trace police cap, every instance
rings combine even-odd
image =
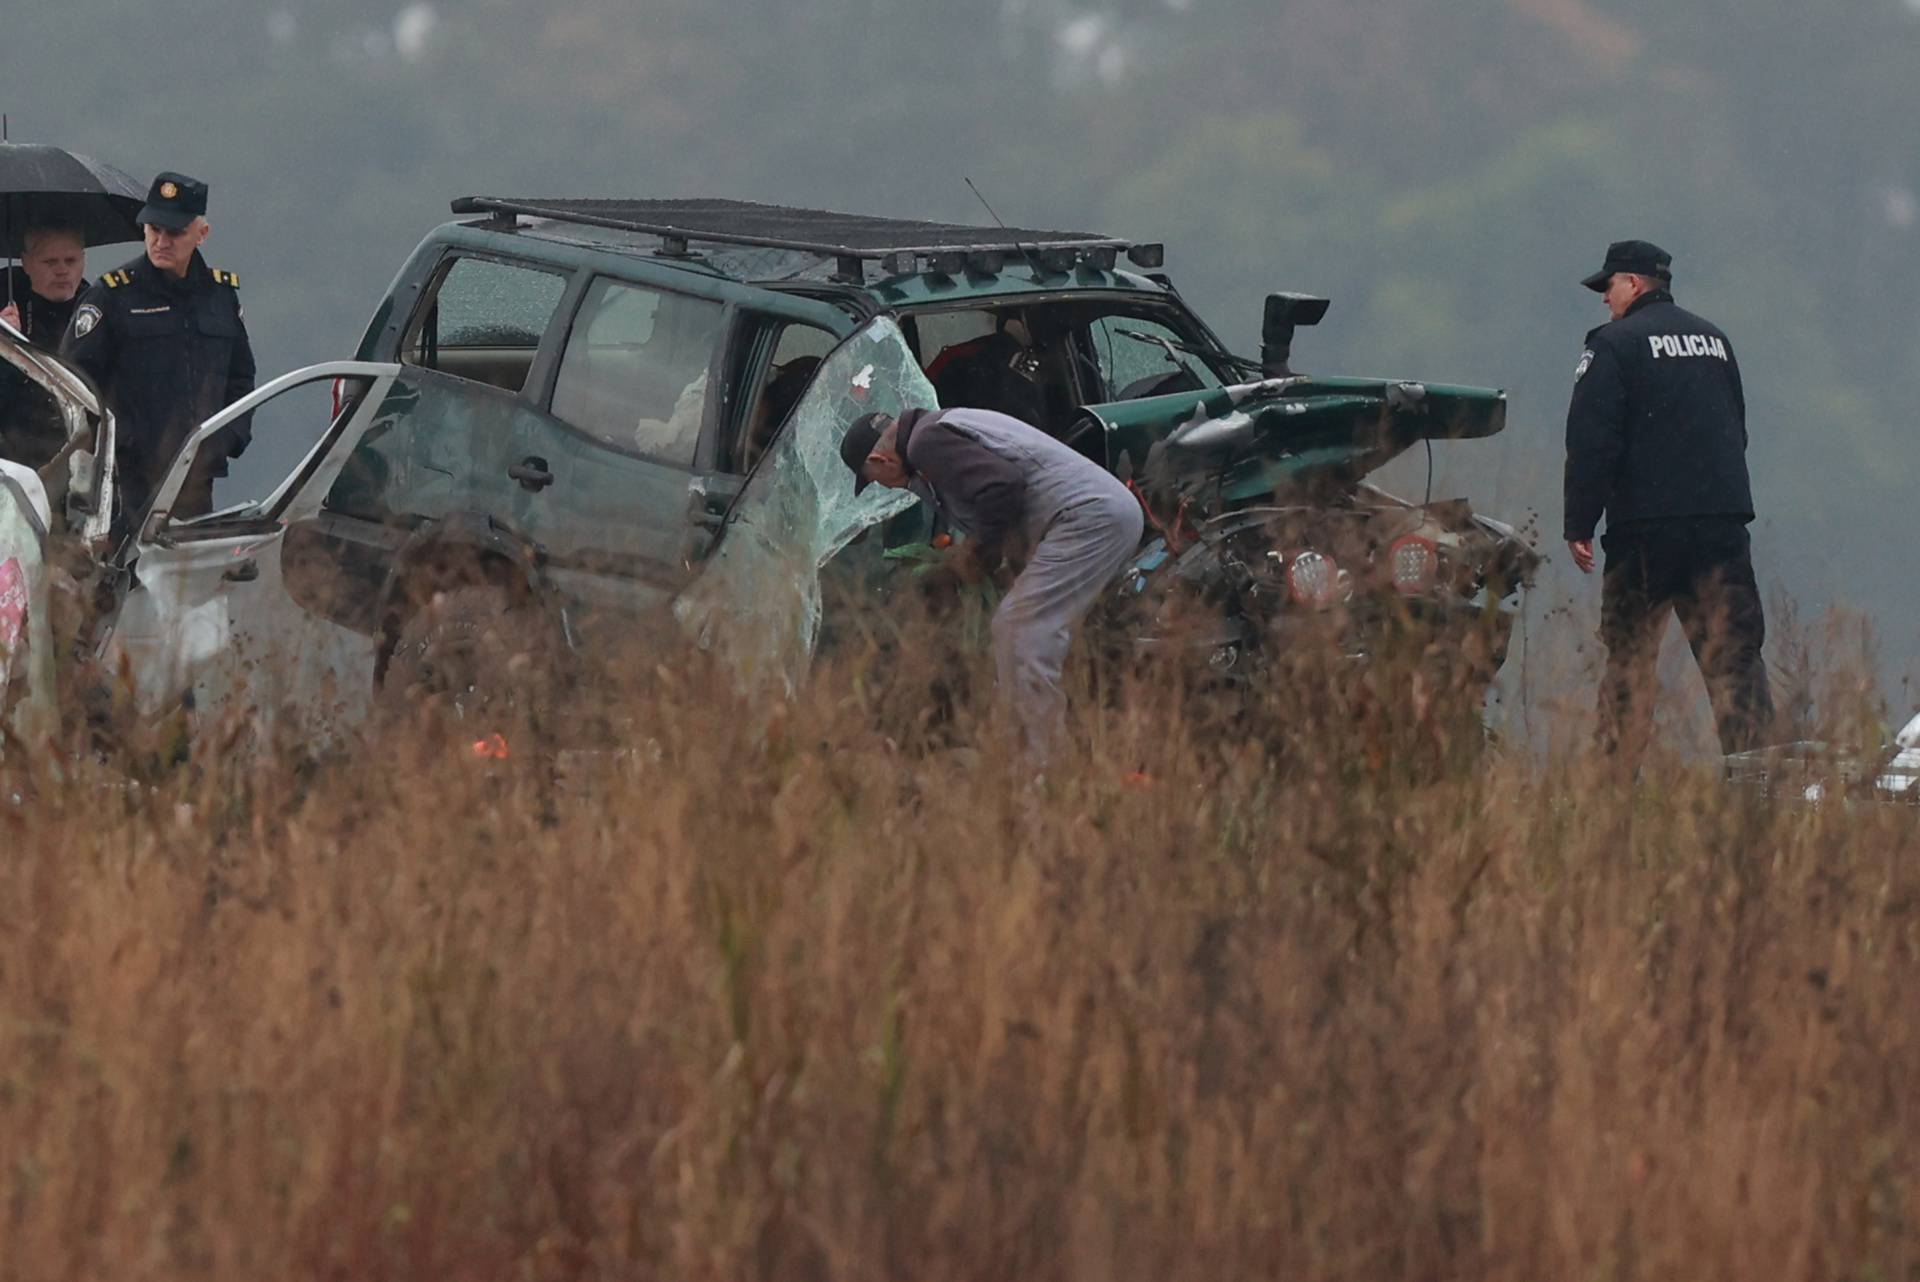
[[[157,175],[153,181],[145,205],[138,211],[136,222],[176,231],[187,228],[195,219],[206,215],[208,188],[204,182],[176,172],[168,171]]]
[[[1612,276],[1618,272],[1646,276],[1670,281],[1672,256],[1652,243],[1641,240],[1627,240],[1613,243],[1609,246],[1601,269],[1583,279],[1580,283],[1590,290],[1604,293]]]

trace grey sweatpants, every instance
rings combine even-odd
[[[1060,678],[1076,626],[1137,549],[1144,529],[1142,511],[1132,495],[1121,489],[1116,494],[1098,494],[1065,509],[1055,517],[993,617],[991,627],[1000,697],[1010,700],[1023,733],[1028,754],[1037,763],[1045,761],[1062,720],[1065,701]]]

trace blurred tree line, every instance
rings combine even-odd
[[[1513,516],[1536,510],[1545,542],[1558,547],[1560,421],[1583,333],[1605,314],[1577,284],[1613,238],[1646,236],[1676,254],[1677,293],[1734,335],[1750,389],[1761,574],[1816,608],[1836,598],[1870,610],[1896,671],[1914,661],[1920,592],[1905,553],[1920,503],[1909,380],[1920,340],[1919,0],[1272,0],[1007,0],[972,6],[925,0],[554,0],[187,0],[157,9],[74,0],[13,8],[5,18],[0,91],[19,138],[64,143],[140,173],[180,167],[214,182],[212,260],[241,272],[264,369],[345,353],[403,255],[458,194],[707,194],[984,222],[960,176],[971,176],[1007,221],[1167,240],[1175,280],[1231,344],[1255,347],[1261,295],[1277,287],[1329,293],[1335,310],[1297,349],[1307,368],[1487,383],[1512,391],[1511,430],[1494,441],[1442,451],[1436,485]],[[1562,564],[1551,590],[1592,597]]]

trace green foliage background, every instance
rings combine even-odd
[[[212,260],[241,272],[264,370],[345,354],[401,257],[458,193],[713,194],[941,218],[985,218],[960,178],[972,176],[1007,220],[1165,239],[1182,290],[1232,343],[1254,347],[1261,296],[1275,287],[1329,293],[1335,310],[1297,349],[1308,368],[1500,384],[1514,396],[1507,435],[1439,451],[1436,493],[1469,493],[1485,509],[1517,518],[1538,511],[1544,540],[1558,549],[1560,421],[1582,334],[1605,314],[1576,284],[1612,238],[1642,235],[1675,252],[1678,294],[1734,335],[1749,383],[1761,578],[1815,608],[1837,601],[1864,609],[1878,627],[1890,681],[1911,671],[1920,606],[1910,549],[1920,510],[1911,386],[1920,334],[1919,0],[1118,0],[1104,6],[1021,0],[976,5],[876,0],[559,0],[543,5],[467,0],[401,7],[388,0],[186,0],[162,8],[72,0],[10,7],[0,48],[0,94],[17,138],[60,142],[140,173],[179,167],[214,183]],[[1542,587],[1549,603],[1572,601],[1581,633],[1595,593],[1559,555]],[[1404,489],[1424,485],[1424,459],[1396,468]]]

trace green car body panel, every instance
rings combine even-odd
[[[1232,354],[1162,273],[1101,259],[1000,252],[945,262],[922,254],[907,271],[886,260],[781,262],[714,241],[675,246],[669,239],[525,214],[452,221],[431,231],[399,270],[358,345],[359,359],[408,363],[409,328],[428,313],[449,263],[484,257],[566,277],[564,292],[518,392],[473,387],[472,430],[449,430],[441,446],[471,450],[473,465],[422,489],[422,499],[470,495],[476,509],[538,550],[541,567],[563,596],[586,611],[678,591],[737,518],[738,497],[754,472],[733,455],[747,401],[765,375],[778,326],[805,325],[842,344],[878,316],[898,320],[927,370],[983,321],[931,321],[946,314],[1040,317],[1059,360],[1047,429],[1128,479],[1143,476],[1151,456],[1226,441],[1208,500],[1217,509],[1256,505],[1286,492],[1357,480],[1419,441],[1490,437],[1506,425],[1506,394],[1487,387],[1292,374],[1281,338],[1259,363]],[[691,464],[670,465],[620,454],[550,409],[572,316],[596,277],[717,303],[726,317],[710,363],[702,441]],[[510,467],[534,461],[556,477],[552,488],[530,493],[505,480]],[[1115,362],[1111,335],[1131,321],[1148,330],[1130,361]],[[1295,299],[1286,319],[1314,324],[1325,303]],[[402,380],[423,390],[454,389],[435,373]],[[410,515],[437,522],[448,515],[437,502]]]

